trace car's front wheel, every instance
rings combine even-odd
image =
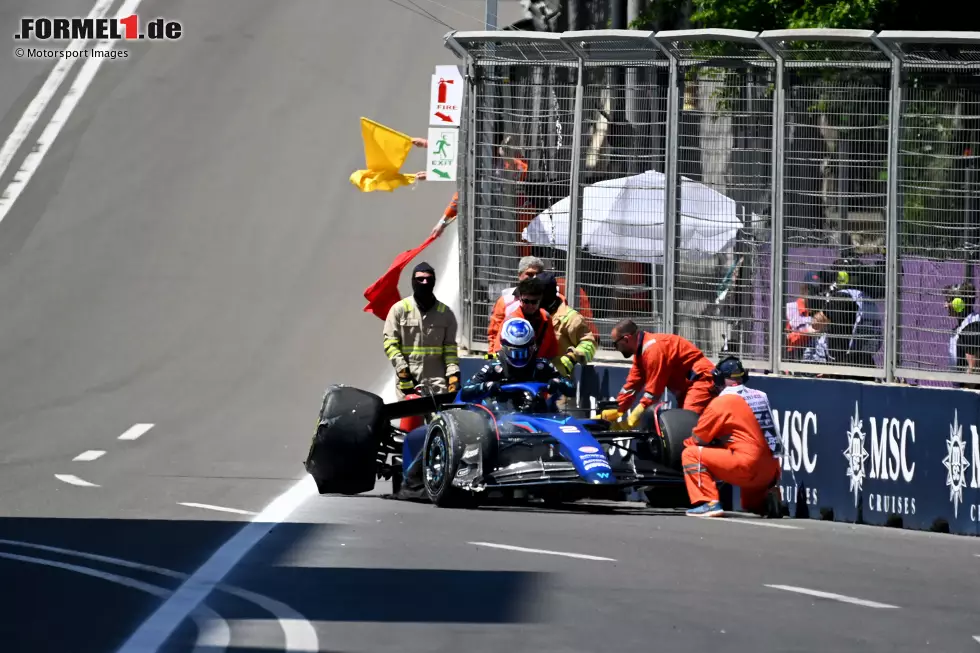
[[[451,411],[437,416],[430,423],[423,446],[422,465],[423,484],[427,494],[432,503],[441,507],[473,507],[478,503],[476,494],[453,485],[453,480],[462,465],[462,458],[466,447],[462,434],[465,426],[477,431],[484,426],[480,417],[466,411]]]
[[[461,503],[463,491],[453,486],[452,481],[459,467],[460,453],[456,440],[441,422],[431,425],[426,437],[423,453],[422,468],[423,481],[426,492],[432,503],[440,507],[455,507]]]

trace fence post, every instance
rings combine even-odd
[[[886,166],[887,189],[886,196],[886,292],[883,359],[885,375],[885,382],[890,384],[895,382],[895,372],[898,362],[897,350],[898,336],[898,300],[900,279],[898,257],[899,253],[898,184],[900,151],[899,144],[901,126],[902,76],[902,62],[897,53],[879,40],[875,35],[870,38],[890,59],[889,117],[888,152]]]
[[[463,318],[463,344],[467,350],[472,351],[472,332],[474,324],[473,307],[475,299],[475,277],[470,272],[474,267],[475,247],[476,191],[476,141],[478,113],[477,114],[476,69],[472,58],[468,53],[465,58],[466,70],[464,82],[466,86],[466,95],[464,99],[466,135],[466,175],[458,209],[457,227],[460,238],[460,246],[465,248],[465,254],[460,257],[460,283],[463,296],[461,299]]]
[[[772,187],[770,230],[770,280],[772,296],[771,300],[769,363],[773,374],[781,374],[782,327],[784,298],[783,272],[784,266],[784,245],[783,241],[784,221],[784,186],[786,123],[785,114],[785,62],[781,54],[767,42],[764,32],[756,37],[759,44],[775,61],[773,116],[773,135],[771,167],[771,189]]]
[[[573,309],[579,309],[577,287],[578,263],[578,253],[581,247],[584,191],[580,183],[581,163],[581,147],[583,127],[583,112],[585,65],[583,56],[570,47],[569,49],[578,57],[573,114],[574,118],[570,175],[569,233],[566,261],[565,287],[566,303]]]
[[[679,170],[679,150],[681,110],[680,96],[682,84],[678,57],[673,52],[668,50],[669,64],[669,83],[667,109],[667,133],[665,178],[663,285],[663,324],[665,333],[674,333],[676,328],[675,321],[675,287],[677,264],[677,225],[680,217],[679,208],[681,200],[681,180]]]

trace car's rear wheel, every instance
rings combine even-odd
[[[684,447],[684,440],[691,436],[699,418],[698,414],[692,411],[683,409],[672,409],[659,412],[659,424],[662,438],[663,450],[663,463],[678,472],[682,471],[681,455]]]
[[[375,394],[347,386],[335,385],[328,388],[324,396],[317,427],[305,464],[305,469],[313,478],[320,494],[333,493],[351,495],[372,491],[377,477],[378,454],[382,435],[385,429],[391,427],[384,421],[384,401]]]

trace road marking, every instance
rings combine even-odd
[[[277,498],[233,537],[227,541],[170,596],[166,602],[144,621],[119,650],[119,653],[141,653],[157,650],[195,607],[201,603],[241,559],[276,525],[284,520],[308,498],[317,494],[315,483],[310,475],[305,475],[303,479]]]
[[[803,594],[821,598],[824,598],[866,607],[882,609],[898,609],[898,606],[870,601],[858,598],[799,587],[783,585],[767,585],[765,587]]]
[[[285,637],[285,653],[317,653],[320,649],[317,634],[311,623],[301,614],[286,604],[267,597],[232,585],[218,584],[217,589],[252,603],[272,614],[278,621]],[[92,560],[104,563],[158,574],[166,577],[183,580],[190,575],[169,569],[135,562],[123,559],[69,549],[15,540],[0,540],[0,544],[35,549]]]
[[[187,579],[169,599],[138,627],[117,653],[143,653],[157,650],[181,623],[192,609],[208,596],[218,583],[274,526],[283,521],[307,499],[318,494],[312,477],[305,473],[303,478],[271,503],[263,512],[256,516],[234,536],[223,544],[192,576]],[[438,279],[435,290],[447,305],[458,311],[459,286],[449,287],[440,292],[440,283]],[[383,375],[381,385],[377,386],[376,394],[383,395],[393,387],[390,370]],[[450,261],[458,252],[458,236],[454,234],[450,251]],[[446,275],[452,278],[453,271]],[[458,268],[458,264],[448,269]]]
[[[713,519],[709,518],[702,521],[721,523],[735,523],[781,529],[802,530],[806,530],[799,526],[787,524],[780,524],[756,519],[734,518]]]
[[[128,429],[116,439],[123,440],[136,440],[150,430],[155,425],[150,423],[137,423]]]
[[[35,173],[49,150],[88,88],[102,64],[109,57],[97,56],[86,60],[48,124],[42,132],[32,150],[25,159],[21,167],[0,197],[0,222],[4,219]],[[117,18],[123,18],[134,13],[141,0],[126,0],[117,12]],[[107,39],[95,44],[92,48],[106,51],[111,50],[115,44],[115,40]]]
[[[27,563],[58,568],[107,581],[160,597],[165,597],[171,594],[171,590],[123,576],[108,573],[88,567],[16,554],[0,552],[0,557]],[[231,639],[230,628],[225,620],[214,611],[206,606],[200,605],[190,616],[197,623],[199,635],[195,650],[225,650],[230,645]]]
[[[257,513],[250,511],[207,504],[186,502],[178,502],[178,505],[207,509],[238,514],[251,515],[256,515]]]
[[[973,639],[979,643],[980,643],[980,635],[975,635],[977,636],[973,636]]]
[[[24,142],[69,73],[74,66],[77,57],[63,57],[57,63],[48,76],[45,82],[24,112],[0,151],[0,176],[3,175],[13,158]],[[102,18],[108,11],[115,0],[98,0],[88,15],[89,18]],[[67,46],[66,50],[79,50],[83,48],[88,39],[75,39]]]
[[[468,542],[468,544],[515,551],[567,557],[590,560],[601,561],[611,561],[615,562],[616,560],[611,558],[582,554],[521,547],[510,545],[485,542]]]
[[[99,450],[89,450],[80,454],[73,459],[73,461],[84,461],[82,462],[94,461],[102,456],[107,452]]]
[[[55,478],[63,482],[82,487],[100,487],[99,485],[86,481],[74,475],[59,474],[55,474]]]

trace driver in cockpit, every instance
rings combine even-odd
[[[561,375],[557,369],[548,359],[536,357],[537,349],[535,333],[530,322],[522,318],[511,318],[504,322],[499,333],[500,347],[493,358],[463,384],[460,397],[463,401],[478,401],[485,398],[499,396],[501,386],[510,383],[532,382],[547,383],[549,394],[556,395],[574,396],[575,392],[574,381]],[[550,328],[550,323],[545,322],[545,327]]]
[[[510,383],[546,383],[549,393],[552,397],[558,394],[573,396],[575,392],[574,381],[561,375],[557,369],[548,359],[536,357],[537,349],[534,328],[525,318],[511,318],[504,322],[499,333],[501,347],[489,361],[463,385],[460,391],[460,399],[465,402],[481,402],[488,398],[511,399],[502,396],[501,387]],[[403,443],[402,456],[404,461],[411,461],[407,466],[400,489],[392,498],[412,500],[421,499],[425,494],[422,476],[422,452],[428,427],[424,425],[407,433]],[[551,328],[551,324],[545,321],[544,328]],[[514,396],[515,403],[521,402],[521,398]]]

